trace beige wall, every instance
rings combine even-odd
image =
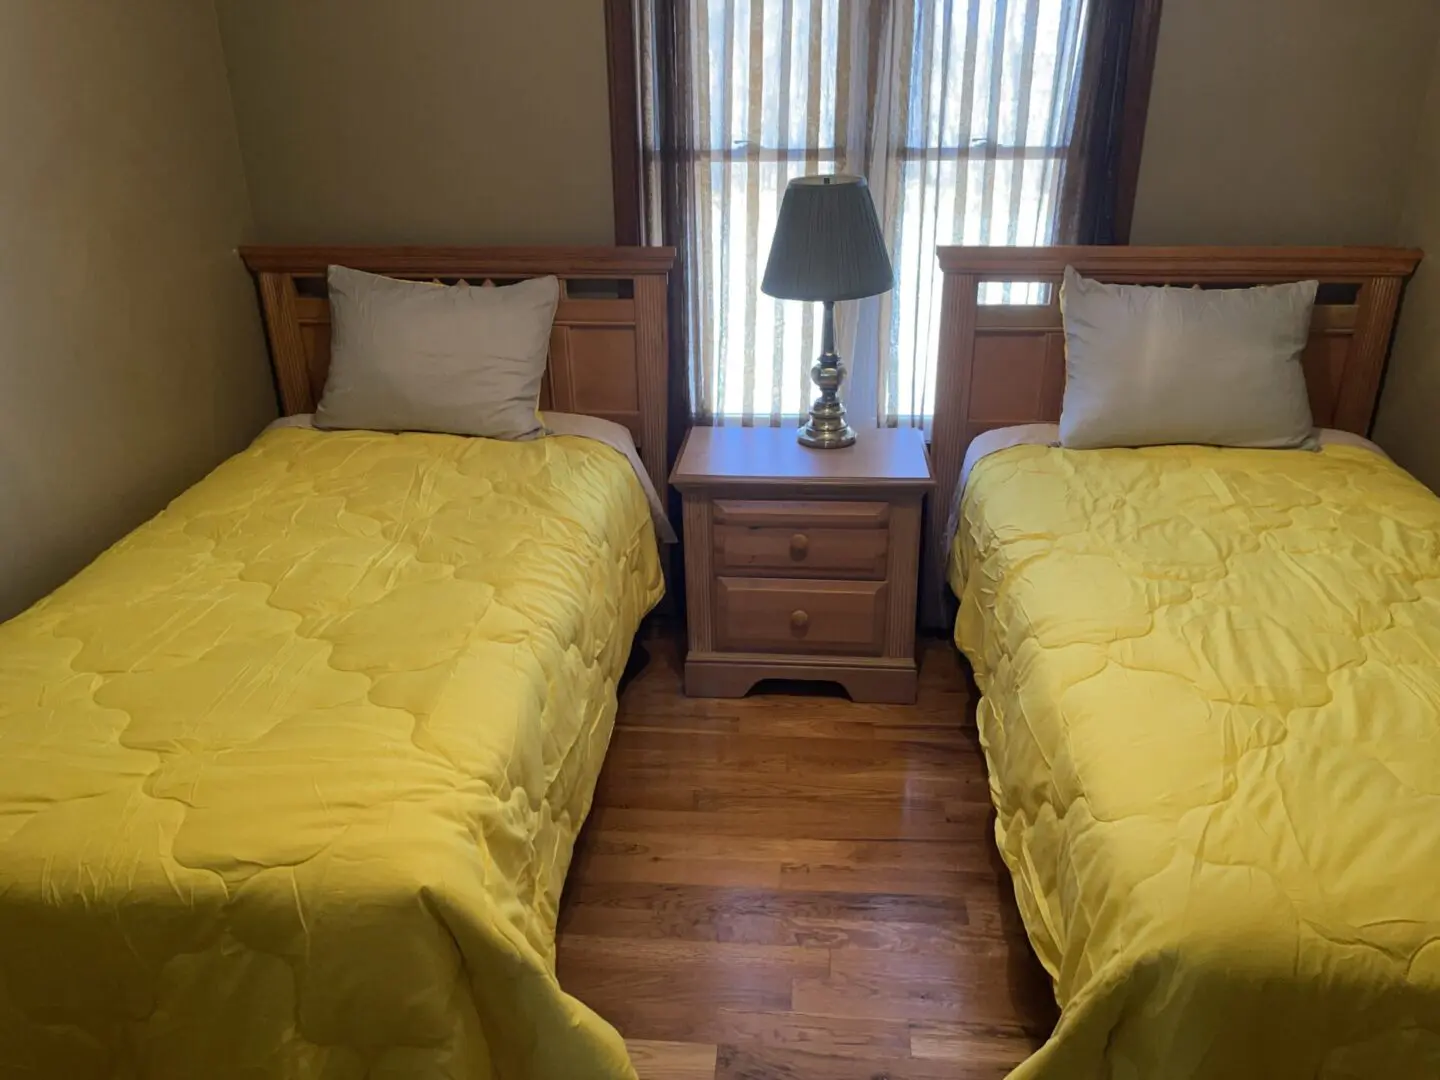
[[[1304,244],[1393,242],[1396,238],[1407,168],[1440,23],[1440,2],[1424,0],[1165,0],[1132,238],[1137,243]]]
[[[601,0],[219,0],[222,28],[258,236],[273,242],[557,243],[614,241],[603,10]]]
[[[13,0],[0,6],[0,356],[0,618],[42,594],[252,436],[274,409],[251,286],[232,253],[244,233],[273,241],[608,242],[612,231],[602,7],[598,0],[304,0],[217,0],[220,15],[195,0]],[[1137,242],[1289,243],[1408,241],[1437,252],[1411,289],[1376,433],[1390,451],[1434,486],[1440,480],[1440,140],[1440,5],[1431,0],[1167,0],[1133,236]]]
[[[1408,195],[1400,231],[1401,242],[1424,248],[1429,254],[1406,292],[1397,337],[1381,400],[1374,436],[1391,455],[1435,490],[1440,492],[1440,55],[1436,56],[1419,136],[1409,175]]]
[[[232,251],[247,224],[246,200],[215,15],[209,4],[185,0],[6,0],[0,11],[0,382],[0,619],[47,591],[253,436],[273,412],[273,399],[251,284]]]

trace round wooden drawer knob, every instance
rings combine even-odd
[[[802,533],[797,533],[792,536],[790,543],[790,549],[792,557],[796,559],[803,559],[808,552],[809,543],[808,536]]]
[[[803,610],[796,610],[792,612],[790,619],[792,627],[795,631],[803,633],[808,628],[809,618],[808,613]]]

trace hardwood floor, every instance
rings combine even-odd
[[[1028,949],[1005,871],[992,845],[992,813],[964,675],[950,644],[923,642],[920,700],[916,706],[857,705],[834,696],[762,694],[739,700],[696,700],[682,696],[677,651],[667,641],[650,641],[651,663],[622,693],[619,720],[591,816],[576,853],[560,917],[559,970],[562,985],[613,1023],[627,1040],[643,1080],[999,1080],[1045,1039],[1056,1017],[1049,981]]]

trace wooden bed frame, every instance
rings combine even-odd
[[[239,250],[244,263],[257,276],[282,414],[313,413],[330,364],[330,312],[326,289],[326,269],[333,264],[398,278],[502,284],[522,279],[552,275],[560,279],[561,293],[552,332],[548,366],[539,404],[544,409],[596,416],[622,424],[632,432],[645,467],[662,499],[666,493],[668,349],[667,282],[676,255],[673,248],[521,247],[516,248],[248,246]]]
[[[1421,260],[1420,251],[1390,248],[1066,247],[1035,248],[941,247],[937,253],[944,279],[935,411],[931,448],[936,487],[929,520],[924,598],[927,615],[939,616],[944,568],[943,534],[966,450],[976,435],[997,427],[1059,420],[1065,376],[1064,337],[1058,295],[1065,268],[1071,265],[1087,276],[1111,283],[1190,285],[1237,287],[1315,279],[1322,283],[1304,363],[1316,425],[1367,434],[1372,421],[1403,285]],[[979,305],[979,287],[986,282],[1045,282],[1053,285],[1047,305]]]

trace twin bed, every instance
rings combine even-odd
[[[1360,438],[1330,435],[1318,451],[1169,446],[1102,450],[1060,450],[1053,429],[997,430],[1057,419],[1066,368],[1059,307],[986,308],[975,303],[985,280],[1057,280],[1067,264],[1112,282],[1245,284],[1318,278],[1323,288],[1304,362],[1316,423],[1360,434],[1368,426],[1401,281],[1414,268],[1414,253],[1378,251],[942,251],[948,310],[935,437],[937,470],[953,487],[974,442],[950,536],[936,543],[960,606],[955,635],[984,694],[976,712],[998,814],[996,833],[1035,952],[1053,977],[1062,1017],[1048,1044],[1013,1074],[1015,1079],[1440,1077],[1440,501]]]
[[[610,734],[617,682],[639,620],[664,591],[656,520],[632,464],[603,441],[569,435],[515,443],[440,435],[318,431],[297,423],[272,430],[0,633],[0,1071],[29,1076],[634,1077],[619,1035],[555,983],[552,943],[559,892]],[[974,664],[1000,844],[1034,948],[1056,982],[1060,1026],[1017,1079],[1440,1076],[1440,502],[1366,444],[1336,438],[1317,452],[1170,447],[1066,452],[1042,428],[970,461],[952,518],[931,507],[930,557],[962,600],[955,638]],[[933,457],[941,491],[956,491],[971,443],[990,430],[1057,419],[1066,368],[1059,306],[985,307],[977,299],[988,280],[1057,281],[1067,264],[1110,281],[1235,284],[1317,278],[1324,284],[1305,363],[1318,424],[1363,434],[1372,413],[1401,285],[1416,256],[1399,251],[941,250],[947,288]],[[423,280],[509,281],[553,273],[563,280],[540,408],[608,420],[631,432],[643,470],[664,493],[667,250],[285,249],[245,252],[258,277],[284,413],[312,413],[329,368],[328,264]]]
[[[624,455],[594,439],[569,436],[520,441],[277,426],[0,633],[0,1074],[75,1079],[110,1077],[634,1077],[620,1036],[556,984],[552,946],[561,887],[608,743],[620,677],[639,621],[663,593],[661,557],[643,484]],[[658,488],[664,475],[666,250],[254,249],[244,254],[258,275],[285,414],[313,412],[329,363],[328,263],[421,279],[497,281],[556,274],[562,282],[540,408],[601,418],[628,430]]]

